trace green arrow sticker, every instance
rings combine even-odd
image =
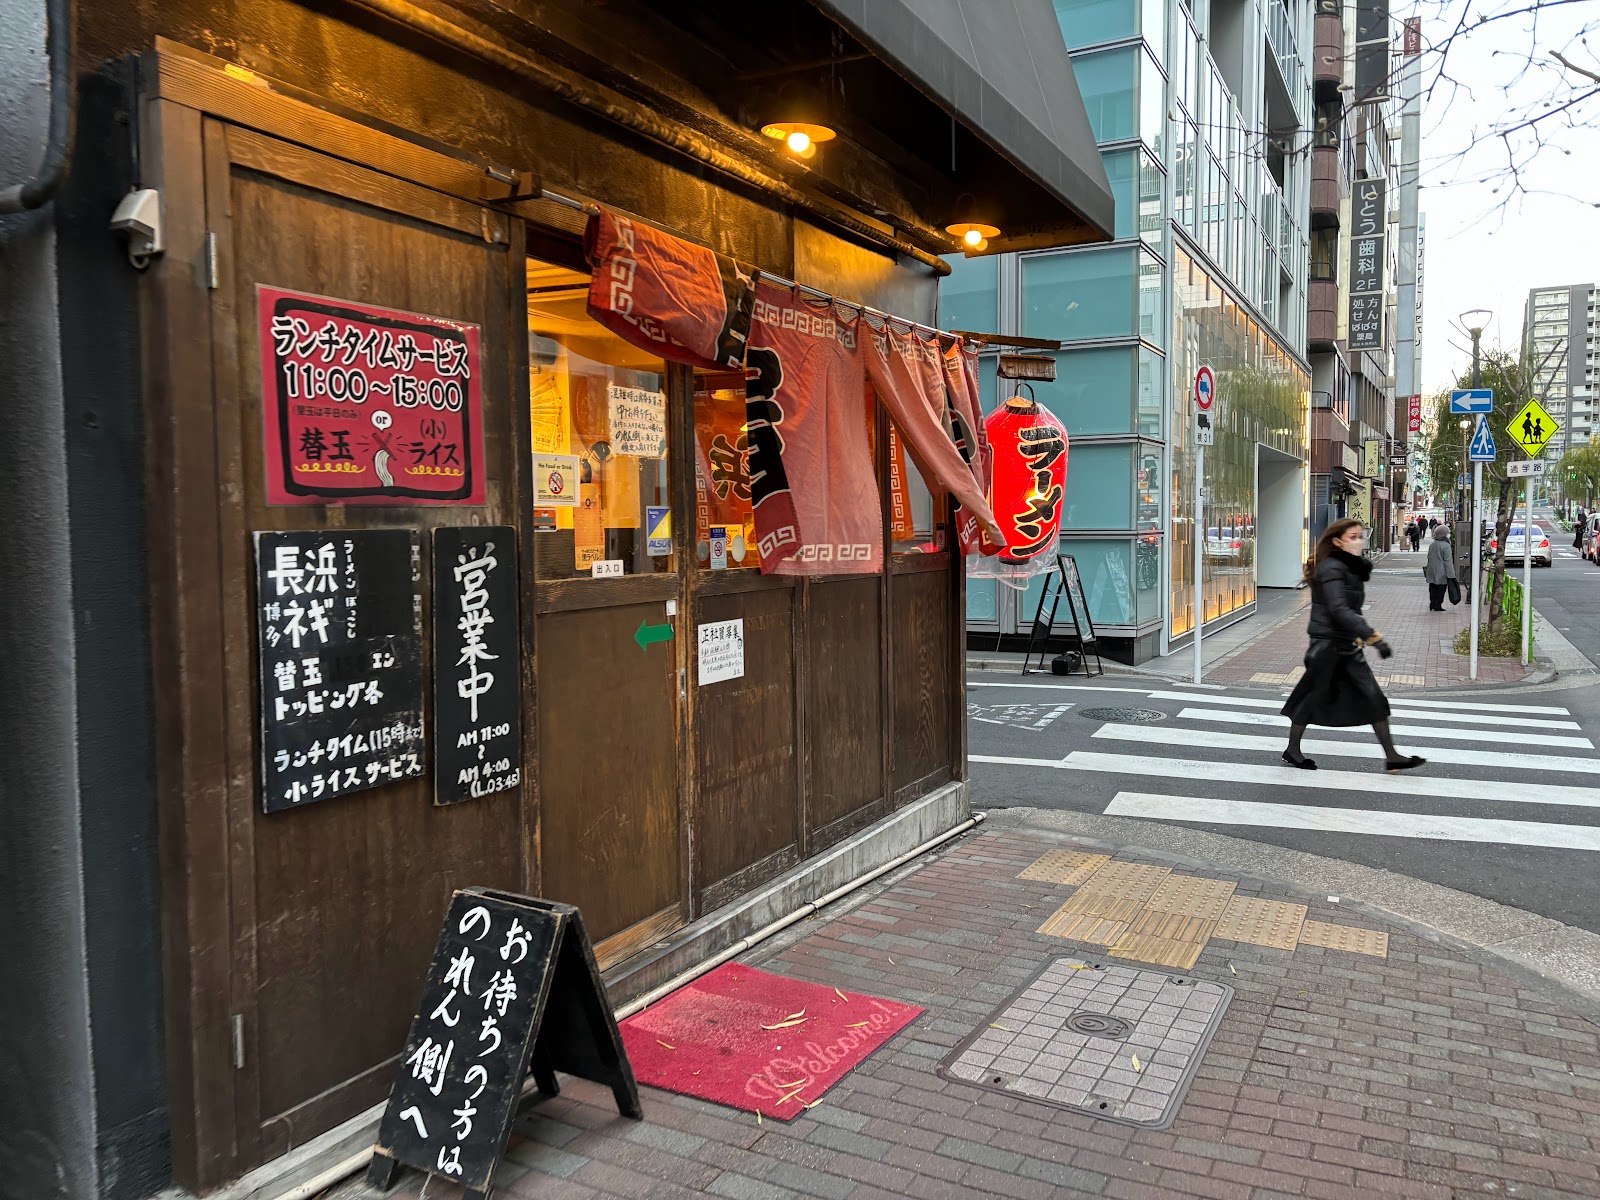
[[[651,643],[671,641],[673,637],[673,627],[669,622],[653,626],[642,620],[633,638],[642,650],[646,650]]]

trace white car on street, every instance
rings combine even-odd
[[[1528,544],[1522,523],[1516,523],[1511,526],[1508,534],[1505,558],[1506,563],[1524,563],[1529,555]],[[1548,534],[1536,521],[1532,526],[1532,562],[1535,567],[1551,567],[1553,553]],[[1491,554],[1496,548],[1496,539],[1490,538]]]

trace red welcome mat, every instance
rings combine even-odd
[[[638,1082],[787,1121],[818,1101],[835,1084],[925,1010],[918,1007],[788,978],[729,962],[717,968],[621,1023],[621,1033]]]

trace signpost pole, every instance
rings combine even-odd
[[[1202,682],[1203,670],[1202,637],[1203,617],[1203,570],[1206,529],[1203,510],[1205,446],[1196,445],[1196,458],[1194,509],[1194,597],[1193,682],[1197,685]]]
[[[1525,550],[1524,567],[1524,590],[1522,600],[1522,660],[1525,666],[1531,662],[1531,622],[1532,600],[1531,590],[1532,566],[1534,546],[1533,541],[1532,501],[1534,476],[1530,474],[1525,478],[1525,504],[1524,541]]]
[[[1470,516],[1472,539],[1471,573],[1470,580],[1469,678],[1475,681],[1478,677],[1479,622],[1480,600],[1480,562],[1482,525],[1480,516],[1483,466],[1482,461],[1474,461],[1473,466],[1473,480]]]
[[[1205,450],[1212,441],[1215,425],[1216,379],[1210,366],[1202,364],[1196,372],[1192,389],[1195,411],[1193,430],[1195,438],[1195,475],[1194,534],[1193,683],[1200,685],[1203,677],[1203,659],[1202,640],[1204,613],[1203,567],[1206,536],[1208,532],[1204,512],[1205,486],[1204,482]]]

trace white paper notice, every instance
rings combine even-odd
[[[666,401],[663,393],[615,385],[611,385],[608,390],[610,445],[613,454],[647,458],[660,458],[666,455]]]
[[[700,685],[744,677],[745,672],[743,619],[698,625],[697,654],[698,667],[697,680]]]

